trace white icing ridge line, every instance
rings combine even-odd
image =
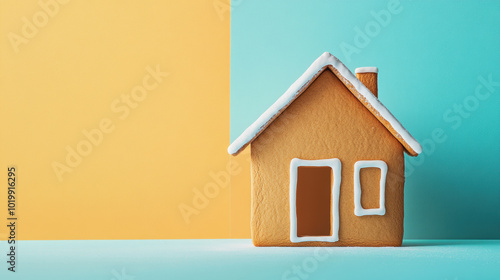
[[[375,111],[379,114],[379,116],[387,121],[402,139],[419,155],[422,151],[422,147],[378,99],[368,90],[343,63],[330,53],[325,52],[317,59],[311,65],[288,89],[284,94],[253,123],[228,147],[228,154],[235,154],[246,145],[252,141],[269,123],[275,115],[279,115],[284,109],[290,105],[301,92],[304,86],[307,86],[324,67],[330,66],[336,69],[339,73],[343,77],[352,84],[352,85]]]

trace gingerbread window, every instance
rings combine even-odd
[[[357,161],[354,166],[354,205],[355,207],[354,212],[356,216],[375,215],[384,215],[386,210],[385,209],[385,188],[387,172],[388,168],[386,162],[379,160],[365,160],[361,161]],[[362,195],[363,197],[361,182],[361,168],[376,168],[380,169],[379,196],[379,202],[377,208],[363,208],[362,203]]]

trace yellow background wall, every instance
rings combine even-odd
[[[229,142],[229,4],[224,1],[69,1],[44,0],[39,1],[0,1],[0,33],[4,39],[0,41],[0,160],[3,171],[0,175],[0,182],[4,182],[0,196],[0,220],[7,221],[7,167],[13,165],[17,168],[16,215],[18,219],[18,237],[25,240],[82,239],[234,238],[249,237],[250,204],[248,153],[232,159],[225,153]],[[0,238],[6,239],[5,227],[0,227]],[[169,74],[150,74],[155,71]]]

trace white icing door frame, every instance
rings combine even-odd
[[[317,160],[304,160],[296,158],[291,160],[290,169],[290,241],[294,243],[310,241],[335,242],[339,240],[338,234],[339,228],[339,199],[341,180],[341,164],[340,160],[336,158]],[[333,172],[332,189],[331,198],[332,203],[331,207],[332,223],[332,236],[303,236],[301,237],[297,236],[297,224],[296,201],[297,184],[298,168],[301,166],[330,167]]]

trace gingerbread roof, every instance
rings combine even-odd
[[[323,71],[329,68],[349,90],[389,131],[403,146],[408,154],[412,156],[416,156],[422,152],[422,147],[390,112],[350,70],[338,59],[330,53],[325,52],[309,67],[305,73],[300,76],[278,100],[269,108],[234,141],[228,148],[228,153],[232,155],[236,155],[243,150],[267,128],[286,108],[306,90]]]

